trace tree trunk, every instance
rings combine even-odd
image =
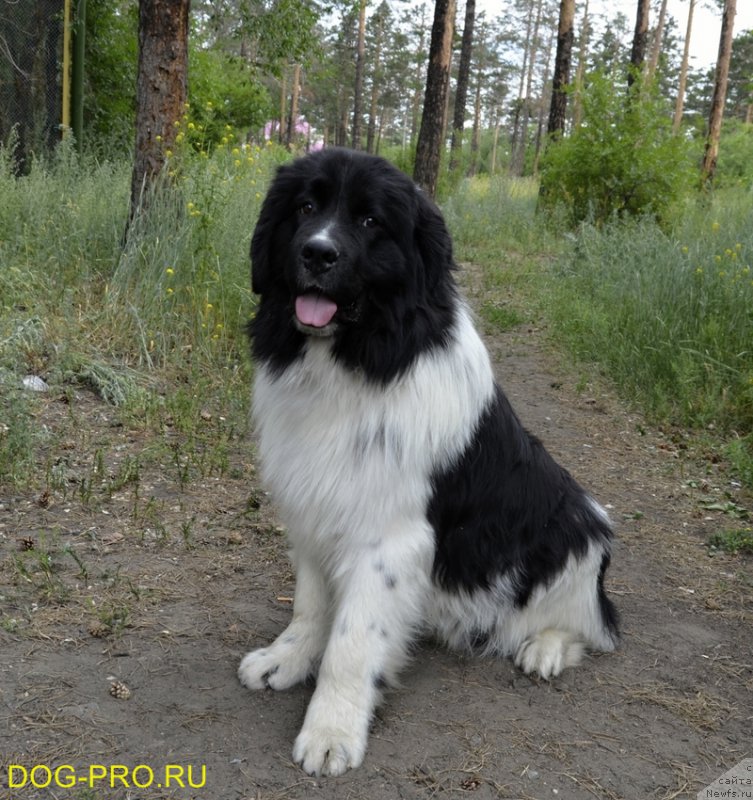
[[[367,140],[366,149],[368,153],[375,153],[376,149],[377,127],[377,122],[381,81],[382,63],[382,52],[384,33],[384,21],[381,15],[378,15],[373,54],[373,66],[367,132]]]
[[[533,79],[537,63],[539,32],[543,11],[543,0],[537,0],[536,9],[536,14],[531,35],[531,39],[528,45],[528,55],[525,88],[525,92],[520,102],[518,122],[517,144],[512,150],[511,173],[516,176],[522,176],[525,168],[526,151],[528,143],[528,128],[531,116],[532,105],[531,101],[533,89]]]
[[[361,150],[362,111],[363,79],[365,56],[365,31],[367,0],[360,0],[359,11],[359,20],[356,57],[352,129],[351,144],[353,149]]]
[[[285,121],[287,116],[286,112],[287,104],[287,66],[283,66],[281,73],[280,102],[279,111],[279,123],[277,127],[277,137],[278,141],[281,146],[284,142]],[[274,128],[271,132],[273,134]]]
[[[660,55],[667,10],[667,0],[662,0],[657,27],[652,45],[651,55],[649,60],[648,71],[649,78],[653,77],[657,68]]]
[[[630,60],[631,68],[628,75],[628,86],[631,87],[641,73],[645,61],[648,39],[648,28],[649,22],[650,0],[638,0],[635,30],[632,45]]]
[[[436,0],[429,53],[429,62],[421,123],[418,137],[414,170],[414,180],[427,191],[430,196],[435,197],[445,130],[445,117],[448,91],[455,9],[455,0]]]
[[[701,172],[702,184],[706,188],[712,183],[716,169],[719,145],[726,95],[733,37],[734,19],[736,12],[736,0],[725,0],[723,14],[713,96],[703,163]]]
[[[538,172],[539,164],[544,136],[545,122],[546,113],[547,106],[551,107],[550,71],[551,67],[554,33],[550,32],[546,48],[546,55],[544,73],[539,101],[538,100],[537,126],[535,138],[534,153],[532,172],[535,176]]]
[[[474,106],[474,112],[471,143],[471,155],[468,173],[471,177],[476,175],[478,168],[478,159],[480,147],[481,117],[481,99],[482,77],[479,73],[479,77],[476,86]]]
[[[286,129],[285,142],[285,146],[289,151],[293,149],[293,139],[298,119],[298,103],[300,94],[301,64],[295,64],[294,66],[291,90],[291,102]]]
[[[421,5],[420,10],[421,16],[419,28],[419,41],[416,50],[414,81],[415,88],[411,98],[410,117],[410,130],[408,139],[412,146],[415,141],[416,143],[420,122],[421,88],[423,71],[424,67],[424,63],[421,55],[424,51],[426,35],[426,5]]]
[[[182,117],[187,96],[188,21],[190,0],[139,0],[139,50],[137,84],[136,137],[134,169],[132,175],[130,215],[131,220],[147,200],[149,191],[165,165],[166,151],[173,147],[177,131],[174,123]]]
[[[490,168],[489,169],[490,175],[494,175],[496,171],[497,149],[498,149],[499,133],[501,125],[501,121],[498,117],[495,123],[494,129],[491,158]]]
[[[467,93],[470,75],[475,17],[475,0],[466,0],[465,16],[456,88],[449,169],[452,173],[458,168],[461,154],[466,114]]]
[[[679,133],[683,114],[685,93],[689,61],[689,52],[692,28],[693,16],[696,0],[689,0],[689,7],[686,31],[683,54],[679,79],[678,89],[673,120],[673,134]]]
[[[512,131],[510,147],[510,159],[509,168],[510,174],[516,174],[517,156],[519,147],[518,143],[520,135],[520,122],[525,103],[525,83],[528,70],[528,63],[533,51],[533,37],[532,33],[534,21],[534,0],[529,0],[529,6],[527,15],[525,43],[520,74],[520,81],[518,91],[518,97],[513,107]]]
[[[588,44],[589,22],[589,17],[588,0],[586,0],[584,6],[582,21],[579,51],[575,82],[575,95],[573,113],[573,128],[576,129],[580,127],[582,119],[582,99],[581,95],[583,88],[583,82],[585,71]]]
[[[570,81],[570,69],[574,34],[575,0],[561,0],[560,6],[556,56],[555,61],[551,102],[547,128],[547,133],[550,138],[556,138],[564,134],[567,106],[567,97],[566,88]]]

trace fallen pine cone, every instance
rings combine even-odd
[[[117,699],[126,700],[130,698],[131,694],[130,688],[124,683],[118,680],[115,680],[111,682],[109,691],[110,695]]]
[[[100,622],[94,622],[88,627],[88,631],[91,636],[98,638],[106,638],[112,631],[111,626]]]

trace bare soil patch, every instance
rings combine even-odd
[[[746,500],[726,474],[677,434],[652,429],[604,388],[586,385],[546,344],[541,330],[523,326],[487,336],[500,380],[526,425],[610,509],[619,538],[607,586],[621,612],[624,640],[618,652],[593,658],[550,683],[530,680],[505,661],[465,657],[423,642],[399,689],[392,692],[374,722],[364,767],[337,779],[311,779],[290,762],[290,751],[312,689],[250,693],[235,678],[238,661],[247,650],[270,641],[290,618],[293,586],[282,531],[255,476],[253,441],[235,440],[221,472],[186,481],[177,462],[139,459],[159,435],[116,425],[113,410],[82,389],[67,403],[51,392],[36,421],[61,432],[61,451],[46,455],[57,476],[43,491],[0,493],[0,798],[88,800],[106,798],[205,800],[308,798],[383,800],[444,798],[693,798],[698,790],[753,752],[753,560],[709,551],[707,538],[745,513]],[[9,786],[9,765],[75,766],[75,786]],[[108,768],[105,779],[86,780],[93,764]]]

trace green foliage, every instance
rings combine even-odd
[[[746,437],[736,437],[727,445],[725,454],[742,483],[749,487],[753,487],[753,433],[749,433]]]
[[[191,46],[189,54],[189,97],[192,121],[203,128],[205,142],[219,143],[227,134],[227,125],[234,129],[247,130],[261,127],[274,113],[268,91],[243,60],[227,55],[219,50],[210,50]]]
[[[87,145],[107,155],[129,152],[133,147],[138,50],[138,3],[134,0],[88,0],[86,22],[86,51],[84,125]]]
[[[542,161],[541,193],[543,208],[564,206],[572,225],[589,220],[599,225],[614,216],[635,216],[648,213],[662,220],[671,206],[690,184],[693,174],[688,145],[683,138],[672,136],[669,109],[652,84],[642,85],[637,81],[628,95],[610,74],[597,72],[589,75],[580,98],[583,109],[583,124],[569,135],[549,145]]]
[[[737,185],[745,187],[753,186],[753,125],[744,123],[737,120],[729,120],[724,123],[716,173],[714,180],[715,186],[719,188]]]
[[[559,335],[581,358],[600,363],[625,396],[637,402],[656,418],[690,426],[744,435],[753,430],[753,241],[748,194],[717,195],[710,208],[707,202],[688,203],[667,232],[651,219],[613,221],[600,227],[583,225],[565,263],[560,265],[550,281],[547,306]]]
[[[728,115],[733,115],[743,121],[747,116],[748,108],[752,101],[753,83],[753,28],[741,32],[734,38],[729,68],[728,83],[726,98],[726,110]]]
[[[317,54],[319,41],[316,27],[319,17],[319,12],[309,0],[272,0],[268,7],[263,9],[254,9],[244,15],[243,26],[244,32],[255,38],[266,69],[275,72],[282,63],[307,63]]]

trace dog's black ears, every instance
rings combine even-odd
[[[441,212],[435,204],[421,189],[417,187],[416,192],[417,209],[414,236],[415,244],[423,264],[428,289],[432,289],[443,280],[446,280],[454,266],[452,240]]]
[[[252,237],[250,254],[252,267],[251,272],[252,291],[257,294],[264,294],[270,290],[273,281],[272,266],[272,245],[276,223],[275,210],[277,204],[274,199],[274,185],[263,202],[261,210]]]
[[[270,258],[271,241],[273,230],[272,216],[265,212],[266,200],[261,211],[252,237],[250,254],[252,267],[251,274],[252,292],[261,295],[270,290],[272,280]]]
[[[279,229],[289,218],[292,210],[289,208],[290,198],[293,194],[290,184],[296,180],[292,167],[289,163],[279,167],[262,205],[252,238],[250,251],[252,267],[251,273],[252,291],[257,294],[263,295],[272,289],[278,267],[275,261],[276,253],[284,251],[276,242],[283,234]]]

